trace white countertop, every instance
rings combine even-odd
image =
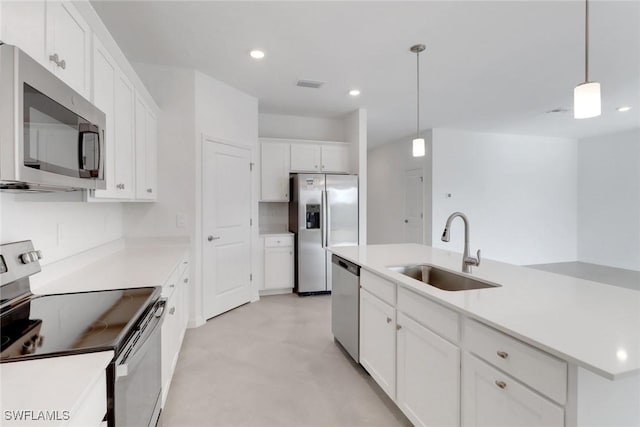
[[[395,244],[329,248],[331,252],[449,307],[481,321],[559,357],[610,379],[615,379],[640,374],[640,292],[623,288],[495,261],[483,259],[479,267],[474,267],[471,276],[501,285],[496,288],[452,292],[438,289],[387,269],[388,266],[412,264],[430,264],[456,272],[461,272],[461,254],[416,244]]]
[[[147,243],[141,242],[129,243],[122,249],[114,253],[96,260],[68,274],[34,289],[32,293],[41,294],[50,294],[72,292],[157,286],[162,286],[170,276],[178,262],[189,251],[188,243],[172,244],[155,243],[151,241]]]
[[[68,411],[72,421],[88,392],[104,372],[114,355],[113,351],[105,351],[69,356],[0,364],[1,389],[0,402],[2,418],[1,426],[64,426],[69,424],[71,420],[62,420],[64,411]],[[57,411],[57,421],[38,420],[28,419],[21,421],[15,420],[13,414],[8,421],[5,411],[33,411],[32,417],[37,417],[39,411]],[[16,392],[18,389],[25,392]]]
[[[261,228],[259,231],[259,235],[262,236],[283,236],[291,235],[295,234],[285,229],[279,228],[281,227],[277,227],[275,228]]]

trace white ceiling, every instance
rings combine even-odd
[[[591,79],[602,83],[603,116],[586,120],[574,120],[571,113],[545,114],[555,107],[572,108],[573,87],[584,79],[584,1],[536,1],[403,1],[379,2],[351,1],[283,2],[91,1],[129,60],[194,68],[259,98],[260,112],[335,118],[362,106],[368,110],[370,146],[409,137],[415,131],[415,54],[409,53],[409,46],[421,42],[428,46],[421,56],[421,128],[443,127],[577,138],[640,126],[640,1],[591,1]],[[327,82],[320,90],[295,87],[298,78]],[[252,60],[247,53],[256,47],[265,50],[267,57],[260,61]],[[363,93],[355,99],[347,94],[350,88],[359,88]],[[614,111],[621,104],[634,107],[627,114]]]

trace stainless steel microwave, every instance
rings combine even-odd
[[[105,189],[105,114],[44,67],[15,46],[1,44],[0,49],[0,146],[0,190],[35,191],[50,191],[88,189]]]

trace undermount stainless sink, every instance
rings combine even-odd
[[[445,291],[459,291],[499,287],[500,285],[490,283],[474,279],[467,276],[453,273],[425,264],[413,265],[397,266],[387,267],[391,270]]]

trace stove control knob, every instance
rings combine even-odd
[[[32,252],[28,252],[20,255],[20,259],[23,264],[28,264],[34,261],[32,258],[31,253]]]
[[[36,345],[33,340],[29,340],[24,343],[23,344],[22,354],[26,355],[31,354],[33,353],[36,347]]]

